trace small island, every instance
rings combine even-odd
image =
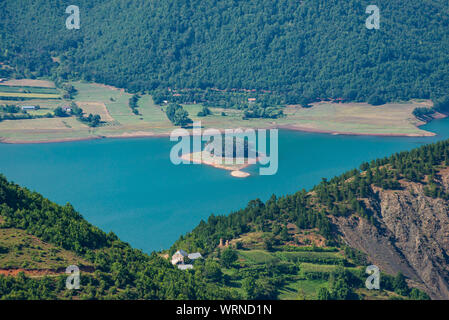
[[[253,163],[256,163],[258,159],[258,153],[254,150],[255,158],[251,158],[249,155],[252,147],[247,141],[239,138],[224,138],[222,146],[222,153],[219,155],[215,154],[211,143],[207,143],[201,152],[195,152],[187,154],[181,156],[181,159],[195,163],[208,165],[217,168],[231,171],[231,176],[239,178],[245,178],[250,176],[250,174],[241,170],[245,169]],[[237,152],[238,148],[244,148],[243,157],[237,157]]]

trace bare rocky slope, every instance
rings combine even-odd
[[[332,217],[332,222],[347,244],[368,254],[370,261],[377,266],[384,272],[394,274],[400,271],[407,277],[411,279],[411,284],[427,292],[432,299],[449,299],[449,201],[438,198],[432,198],[425,195],[423,184],[401,181],[404,190],[385,190],[373,187],[377,195],[368,200],[371,209],[378,223],[374,225],[356,216],[346,217]],[[440,185],[444,187],[446,193],[449,189],[449,169],[444,169],[439,172]]]

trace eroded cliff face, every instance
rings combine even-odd
[[[411,279],[411,284],[427,292],[432,299],[449,299],[449,201],[425,196],[423,184],[402,182],[404,190],[385,190],[373,187],[378,196],[369,199],[368,204],[378,222],[377,226],[371,224],[365,220],[354,216],[348,218],[340,217],[333,217],[332,222],[347,244],[368,254],[370,261],[386,273],[395,274],[400,271],[407,277]],[[440,171],[440,184],[449,192],[449,169]]]

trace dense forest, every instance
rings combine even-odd
[[[353,0],[253,1],[218,0],[166,0],[162,1],[126,0],[79,0],[75,3],[80,7],[81,26],[80,30],[69,30],[65,27],[67,0],[5,0],[0,3],[0,62],[9,67],[0,68],[0,77],[31,77],[50,76],[59,81],[80,78],[125,88],[132,92],[162,90],[169,88],[186,89],[255,90],[260,93],[267,90],[277,93],[290,103],[300,103],[305,99],[336,98],[377,103],[415,98],[438,98],[447,94],[449,83],[449,6],[447,0],[427,0],[412,2],[397,0],[360,1]],[[380,9],[380,30],[365,28],[366,7],[375,3]]]

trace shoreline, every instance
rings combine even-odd
[[[341,131],[328,130],[311,128],[292,125],[280,125],[275,128],[295,131],[313,133],[327,134],[334,135],[357,136],[368,136],[391,137],[430,137],[438,135],[432,132],[428,132],[428,134],[411,134],[389,133],[361,133]],[[425,124],[421,124],[421,126]]]
[[[58,143],[82,141],[105,139],[118,139],[141,138],[148,138],[155,137],[153,138],[170,137],[170,133],[135,132],[133,133],[126,133],[114,135],[103,135],[84,137],[62,138],[47,140],[15,140],[0,137],[0,143],[5,144],[35,144]],[[264,129],[275,129],[297,131],[301,132],[325,134],[335,135],[358,136],[368,136],[391,137],[432,137],[438,134],[427,131],[427,134],[411,134],[389,133],[370,133],[337,131],[333,130],[317,129],[308,127],[292,125],[276,125],[267,127]],[[417,128],[427,124],[434,120],[448,117],[448,115],[437,113],[431,117],[433,119],[427,122],[421,121],[422,123],[416,125]]]
[[[223,164],[223,160],[221,163],[215,161],[215,159],[210,157],[204,157],[203,155],[204,151],[199,151],[201,152],[191,153],[185,154],[181,156],[181,159],[188,161],[192,163],[211,166],[211,167],[224,170],[230,171],[231,176],[239,178],[245,178],[251,175],[250,174],[240,170],[242,170],[248,167],[253,164],[248,163],[238,164],[228,164],[230,165]],[[256,159],[256,163],[257,161],[259,159]]]

